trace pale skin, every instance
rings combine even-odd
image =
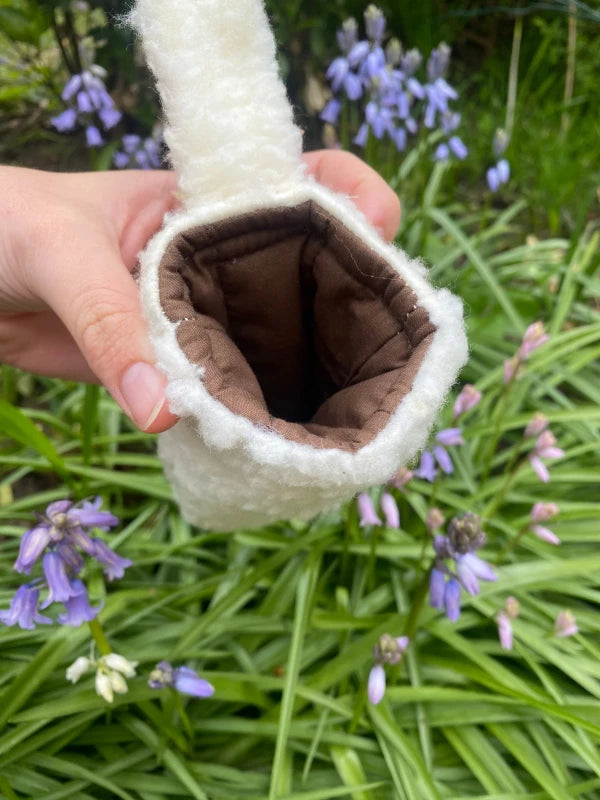
[[[169,411],[164,396],[164,377],[151,366],[155,360],[141,311],[137,285],[131,276],[138,254],[160,226],[165,213],[176,207],[176,177],[170,172],[55,173],[0,166],[0,362],[43,375],[104,384],[120,406],[143,431],[160,432],[170,428],[177,420]],[[323,184],[350,197],[386,240],[393,240],[401,218],[398,197],[372,169],[353,155],[340,151],[315,151],[304,156],[309,171]]]

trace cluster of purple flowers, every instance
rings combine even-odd
[[[450,103],[458,98],[458,94],[445,78],[450,62],[450,48],[444,42],[433,50],[426,64],[426,80],[418,79],[417,74],[423,63],[423,55],[416,49],[404,51],[398,39],[391,38],[385,47],[386,21],[383,12],[372,3],[364,12],[366,39],[358,40],[358,25],[354,19],[346,20],[336,36],[342,54],[333,60],[326,73],[333,95],[321,113],[322,120],[335,126],[338,122],[344,97],[351,102],[360,102],[364,112],[364,120],[354,138],[354,143],[364,148],[370,133],[378,140],[388,136],[400,152],[406,148],[409,135],[416,135],[421,127],[432,130],[437,127],[445,138],[434,153],[437,160],[446,160],[452,154],[459,159],[464,159],[469,151],[456,132],[462,116],[450,108]]]
[[[520,377],[522,373],[524,364],[531,354],[538,349],[549,340],[549,335],[546,333],[544,325],[541,321],[537,321],[528,326],[516,354],[510,359],[504,361],[504,383],[507,384]]]
[[[437,464],[444,474],[452,474],[454,469],[450,454],[446,448],[449,446],[458,446],[464,444],[460,428],[456,427],[439,431],[435,436],[432,448],[423,451],[419,465],[414,473],[416,477],[432,482],[434,481],[438,474]]]
[[[115,106],[114,102],[107,90],[104,81],[106,77],[106,71],[98,65],[92,65],[89,69],[70,77],[65,86],[62,93],[62,98],[68,105],[67,109],[51,119],[52,125],[60,132],[70,132],[77,128],[85,128],[87,147],[101,147],[104,142],[100,127],[107,131],[114,127],[120,122],[122,115]]]
[[[19,556],[13,567],[17,572],[28,575],[41,558],[44,576],[20,587],[12,599],[9,610],[0,612],[0,621],[9,626],[17,624],[23,629],[34,629],[35,623],[51,625],[52,619],[39,614],[38,607],[42,610],[55,603],[63,603],[66,612],[58,615],[58,622],[63,625],[78,626],[95,618],[102,608],[90,606],[85,585],[78,577],[84,566],[82,552],[101,563],[108,580],[123,578],[124,571],[133,562],[119,556],[101,539],[89,535],[90,527],[106,531],[118,524],[118,519],[109,512],[100,510],[101,498],[74,504],[68,500],[53,502],[48,506],[44,515],[39,515],[38,523],[21,537]],[[47,589],[47,596],[43,603],[39,606],[40,592]]]
[[[454,469],[451,457],[446,447],[459,446],[464,444],[461,427],[451,427],[439,431],[435,436],[431,447],[424,449],[418,468],[414,471],[414,476],[434,483],[438,473],[438,467],[446,474],[452,474]],[[481,401],[482,393],[470,384],[466,384],[457,397],[453,409],[453,418],[454,422],[474,408]]]
[[[513,622],[518,616],[520,612],[520,605],[517,599],[512,597],[508,597],[502,610],[497,614],[496,619],[498,627],[498,635],[501,648],[505,650],[513,650]],[[579,631],[575,617],[571,611],[567,610],[563,610],[558,613],[554,624],[554,635],[559,638],[564,638],[576,635]]]
[[[161,150],[162,144],[160,138],[149,137],[143,138],[136,134],[129,134],[122,137],[121,145],[121,149],[116,152],[113,157],[113,163],[119,169],[135,168],[147,170],[148,169],[160,169],[162,163],[161,154]]]
[[[80,74],[72,75],[67,82],[62,92],[62,98],[69,106],[58,115],[51,118],[52,125],[60,132],[70,132],[81,128],[85,129],[87,147],[101,147],[105,142],[102,130],[108,131],[114,128],[122,119],[122,114],[117,108],[105,85],[106,71],[98,65],[93,65]],[[162,140],[160,136],[143,138],[136,134],[127,134],[122,137],[120,149],[114,153],[113,162],[118,169],[135,168],[144,170],[161,168],[162,164],[161,154]]]
[[[475,551],[484,546],[486,538],[481,528],[481,519],[470,511],[463,516],[453,518],[447,527],[447,535],[437,535],[434,539],[435,560],[430,577],[430,603],[432,607],[444,611],[450,620],[455,621],[459,618],[461,606],[461,586],[472,596],[480,592],[479,580],[492,581],[496,580],[496,575],[490,565],[476,555]],[[452,566],[448,566],[448,561],[452,562]]]
[[[376,526],[382,526],[382,521],[377,513],[372,498],[366,493],[360,493],[357,498],[357,502],[360,524],[362,527],[371,525]],[[383,492],[381,496],[380,503],[381,509],[383,513],[386,527],[400,529],[400,516],[398,506],[394,497],[388,492]]]
[[[544,414],[538,412],[532,417],[525,430],[525,438],[535,438],[535,444],[529,453],[528,458],[532,468],[540,480],[547,484],[550,480],[549,469],[542,459],[553,460],[564,457],[565,451],[556,446],[557,442],[556,438],[549,429],[549,421]],[[548,506],[548,504],[537,504],[534,508],[541,506]],[[544,521],[540,519],[535,521]]]

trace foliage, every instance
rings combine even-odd
[[[2,367],[0,414],[0,608],[7,608],[19,581],[12,570],[23,531],[31,527],[33,513],[66,496],[78,501],[99,494],[123,525],[103,538],[133,564],[107,594],[100,564],[89,563],[84,574],[93,604],[106,600],[99,618],[110,646],[139,666],[110,707],[94,692],[94,675],[83,673],[74,687],[65,678],[66,667],[89,654],[89,629],[0,627],[0,798],[64,798],[310,800],[350,797],[356,800],[596,798],[600,793],[600,642],[598,454],[600,442],[600,269],[598,216],[590,198],[599,184],[597,120],[589,118],[597,51],[586,44],[597,22],[581,16],[576,87],[566,128],[562,129],[566,2],[559,17],[540,11],[525,18],[514,133],[508,152],[515,179],[492,200],[483,179],[495,128],[503,122],[515,3],[507,3],[497,38],[507,46],[484,57],[466,33],[491,37],[492,3],[473,18],[442,2],[419,5],[413,32],[405,4],[381,5],[412,45],[428,50],[444,38],[454,43],[472,155],[463,165],[434,163],[414,148],[400,165],[373,164],[386,171],[404,206],[400,246],[430,262],[432,279],[464,297],[472,354],[460,380],[476,385],[483,399],[459,421],[465,443],[450,448],[454,473],[386,488],[400,508],[401,527],[360,526],[355,503],[307,524],[294,521],[224,534],[192,529],[180,519],[151,438],[134,430],[102,389],[37,378]],[[2,50],[23,59],[0,65],[0,124],[12,131],[12,152],[20,154],[25,142],[41,142],[63,158],[74,142],[50,129],[49,116],[62,110],[59,94],[68,76],[46,8],[51,7],[60,26],[67,5],[14,2],[0,4],[26,27]],[[455,624],[426,603],[427,574],[435,556],[428,521],[434,506],[448,519],[471,511],[482,516],[488,541],[481,553],[499,575],[476,595],[463,595],[462,615]],[[290,84],[299,97],[308,69],[322,78],[337,26],[348,13],[362,14],[363,3],[278,2],[272,2]],[[111,77],[108,89],[126,111],[125,130],[144,136],[152,129],[154,101],[140,86],[132,54],[118,49],[104,27],[79,29]],[[143,677],[164,661],[197,671],[216,691],[203,701],[150,687]],[[565,455],[550,466],[550,481],[543,484],[528,458],[535,443],[523,433],[535,412],[545,414]],[[384,633],[398,638],[407,633],[411,640],[402,657],[385,660],[387,688],[382,703],[371,705],[366,694],[374,647]],[[504,383],[505,363],[517,351],[526,327],[543,319],[550,340],[522,361],[522,375]],[[562,543],[556,547],[533,534],[531,510],[540,502],[559,505],[551,527]],[[502,649],[496,622],[510,595],[519,601],[519,614],[511,620],[515,648]],[[572,611],[581,633],[564,639],[551,635],[558,612]],[[455,425],[451,401],[438,422],[443,429]],[[47,166],[46,149],[36,152],[39,166]],[[11,81],[19,91],[2,95]]]

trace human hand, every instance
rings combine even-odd
[[[131,277],[138,254],[161,225],[165,213],[176,206],[176,177],[167,171],[145,172],[138,171],[62,174],[0,166],[0,217],[3,221],[0,236],[0,361],[35,373],[74,380],[103,383],[121,407],[143,431],[160,432],[177,422],[164,401],[165,378],[154,367],[154,356],[141,311],[138,289]],[[308,169],[321,183],[350,196],[375,227],[388,239],[394,238],[401,211],[396,195],[374,171],[353,155],[339,151],[320,151],[304,155]]]

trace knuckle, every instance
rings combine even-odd
[[[113,291],[90,289],[80,296],[78,315],[81,347],[86,357],[92,362],[95,370],[101,372],[118,362],[133,334],[131,311],[123,298]]]

